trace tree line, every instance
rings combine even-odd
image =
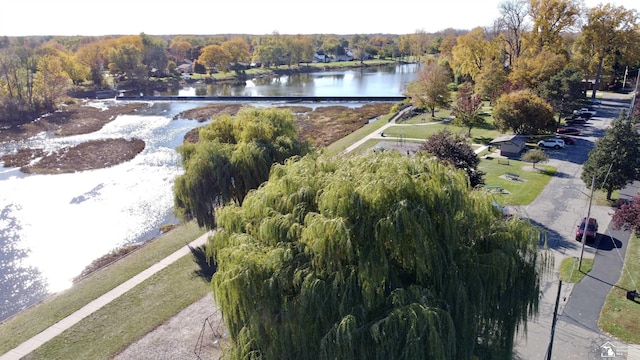
[[[493,117],[499,131],[530,135],[554,133],[563,118],[572,115],[574,110],[584,105],[586,94],[595,99],[598,89],[619,90],[626,79],[633,86],[640,63],[640,25],[637,11],[608,3],[584,10],[578,0],[507,0],[499,4],[500,16],[490,28],[475,28],[463,34],[446,36],[438,46],[438,56],[430,59],[420,73],[417,80],[408,86],[408,92],[413,104],[430,112],[434,117],[436,108],[446,108],[452,104],[451,90],[457,90],[452,110],[456,123],[469,129],[482,123],[484,119],[479,113],[484,99],[494,106]]]
[[[355,61],[371,57],[400,59],[410,57],[435,60],[443,69],[441,75],[452,79],[455,84],[471,81],[479,94],[495,103],[502,93],[525,88],[544,96],[558,114],[567,114],[572,108],[571,99],[577,79],[592,81],[594,90],[599,88],[603,78],[608,86],[617,87],[626,70],[637,71],[640,64],[638,15],[635,10],[609,4],[601,4],[593,8],[583,9],[580,0],[506,0],[499,5],[500,14],[491,27],[468,30],[447,29],[434,33],[426,33],[423,29],[406,35],[373,34],[336,35],[328,34],[306,35],[283,35],[276,32],[265,35],[177,35],[153,36],[142,33],[138,35],[91,37],[0,37],[0,122],[7,126],[55,109],[73,87],[105,88],[117,84],[121,87],[141,87],[154,80],[179,77],[178,65],[191,63],[191,71],[205,74],[233,70],[242,74],[241,64],[256,63],[265,66],[296,66],[314,61],[314,54],[321,53],[337,59],[349,51]],[[431,107],[442,105],[439,91],[434,94],[421,96],[421,105]]]

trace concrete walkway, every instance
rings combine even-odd
[[[420,124],[397,124],[397,121],[400,117],[411,109],[411,107],[401,111],[397,114],[383,126],[374,132],[369,134],[363,138],[343,150],[342,154],[346,154],[354,150],[369,140],[373,139],[388,140],[395,140],[399,138],[393,137],[387,137],[382,135],[386,129],[392,126],[403,126],[407,125],[411,126],[415,125],[426,126],[439,124],[448,122],[449,120],[431,122]],[[402,139],[405,140],[416,140],[423,141],[426,139]]]
[[[211,232],[207,233],[155,264],[113,289],[96,299],[70,315],[1,356],[0,360],[17,360],[27,355],[85,318],[138,285],[184,256],[190,254],[190,247],[194,248],[205,244]]]

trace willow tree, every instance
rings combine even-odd
[[[487,194],[471,190],[464,172],[441,164],[430,156],[405,157],[396,152],[339,158],[311,155],[274,166],[268,182],[248,195],[241,206],[232,204],[216,210],[218,230],[210,239],[209,247],[219,266],[212,280],[215,298],[221,309],[232,341],[231,348],[224,355],[229,359],[469,359],[473,357],[510,358],[515,335],[528,318],[537,313],[542,270],[546,257],[539,249],[540,233],[526,221],[504,221]]]
[[[297,140],[294,116],[289,110],[275,109],[243,108],[235,116],[223,115],[214,118],[212,122],[199,130],[199,141],[194,144],[185,144],[179,147],[185,173],[176,178],[174,185],[174,208],[177,215],[184,220],[196,219],[201,227],[213,228],[215,224],[213,210],[217,207],[230,202],[241,204],[248,191],[257,188],[268,179],[271,166],[275,163],[282,163],[289,157],[306,153],[307,146]]]

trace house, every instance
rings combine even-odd
[[[500,149],[500,155],[508,157],[515,157],[519,156],[526,147],[526,139],[522,136],[513,134],[515,135],[506,135],[496,138],[490,142],[490,145],[495,146]]]
[[[315,53],[314,56],[313,62],[316,63],[327,63],[331,61],[330,57],[322,52],[323,51],[319,51]]]
[[[351,61],[354,59],[353,52],[350,50],[346,50],[345,54],[343,55],[335,55],[334,60],[335,61]]]

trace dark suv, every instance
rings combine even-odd
[[[594,218],[589,218],[588,225],[586,231],[586,240],[587,242],[595,240],[597,235],[598,227],[598,221]],[[586,218],[583,219],[577,229],[576,234],[576,241],[582,241],[583,235],[585,232],[585,226]]]

